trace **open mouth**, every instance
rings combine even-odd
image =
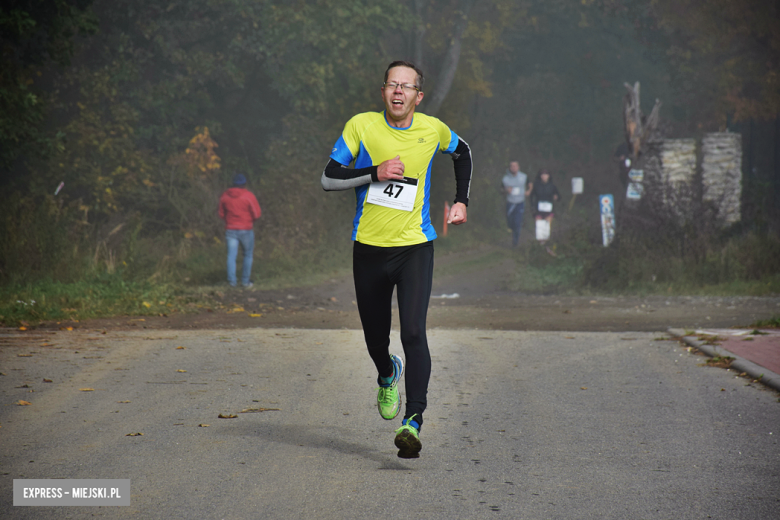
[[[392,101],[392,105],[397,106],[403,106],[403,100],[402,100],[397,99]]]

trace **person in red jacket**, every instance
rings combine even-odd
[[[246,177],[239,172],[233,178],[233,186],[225,191],[220,197],[218,215],[225,221],[227,250],[227,273],[228,283],[233,287],[237,286],[236,266],[239,244],[244,252],[241,284],[247,288],[253,285],[250,279],[253,260],[254,238],[253,224],[261,215],[261,209],[255,195],[246,188]]]

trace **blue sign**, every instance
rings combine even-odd
[[[609,194],[599,195],[603,244],[606,248],[614,240],[615,234],[615,223],[614,200],[613,195]]]

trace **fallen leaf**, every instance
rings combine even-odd
[[[187,347],[181,346],[177,346],[176,348],[177,350],[181,349],[185,349]]]
[[[244,308],[240,306],[237,306],[227,311],[229,313],[245,312]]]
[[[588,302],[591,304],[596,304],[597,302],[596,300],[592,300]]]
[[[233,414],[227,414],[227,415],[220,413],[218,416],[218,418],[227,419],[237,418],[237,415]]]
[[[207,424],[202,424],[202,423],[197,426],[202,427],[208,427],[211,425]]]
[[[27,329],[27,327],[22,326],[21,328],[20,326],[18,330],[22,331],[26,331]]]
[[[32,357],[32,354],[17,354],[18,357]]]
[[[147,302],[142,302],[142,305],[146,307],[146,308],[150,308],[151,306],[151,304]]]
[[[140,432],[135,432],[137,433],[129,433],[125,435],[127,436],[143,436],[144,434]]]
[[[46,383],[51,383],[54,381],[52,380],[47,378],[43,378],[43,382]]]
[[[260,407],[262,408],[247,408],[239,412],[240,413],[257,413],[267,411],[282,411],[278,408],[266,408]]]
[[[69,326],[64,329],[68,331],[73,331],[73,327],[71,326]]]
[[[177,372],[182,373],[186,373],[187,371],[188,370],[181,369],[177,369]]]
[[[248,315],[251,317],[262,317],[263,315],[259,313],[252,313]]]
[[[129,403],[132,401],[126,400],[124,401],[117,401],[117,403]]]
[[[587,387],[581,387],[581,390],[587,390]]]
[[[566,336],[565,339],[575,339],[575,337],[573,336]]]
[[[19,406],[28,406],[32,404],[33,403],[23,400],[20,400],[14,404],[16,404]]]
[[[332,297],[331,296],[330,301],[335,302],[337,302],[338,301],[336,297]]]
[[[80,388],[80,391],[85,392],[94,391],[94,389],[92,388],[86,387],[88,388]]]

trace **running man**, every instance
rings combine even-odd
[[[387,420],[393,420],[401,410],[401,398],[398,386],[405,364],[399,356],[390,354],[391,302],[394,286],[397,292],[402,344],[406,361],[406,409],[395,439],[399,458],[417,458],[422,447],[420,436],[431,370],[431,359],[426,338],[426,320],[431,290],[433,266],[433,241],[436,237],[430,218],[430,185],[432,161],[437,150],[452,156],[456,179],[456,195],[447,222],[458,226],[466,222],[472,163],[469,146],[438,119],[414,111],[423,99],[423,74],[412,62],[396,61],[388,65],[381,90],[385,111],[358,114],[348,122],[333,149],[321,179],[325,191],[355,189],[357,202],[353,226],[353,270],[357,304],[368,351],[377,369],[379,386],[377,403],[380,415]],[[354,161],[354,169],[346,168]]]

